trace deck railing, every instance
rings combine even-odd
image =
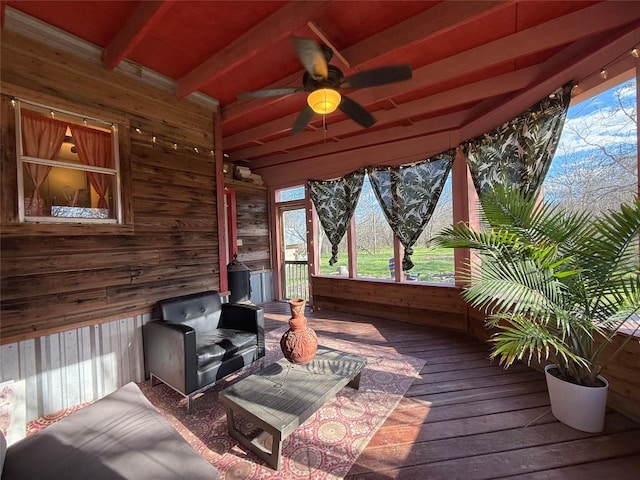
[[[305,260],[285,260],[285,297],[290,299],[293,298],[303,298],[309,301],[308,262]]]

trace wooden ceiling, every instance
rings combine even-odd
[[[576,93],[593,90],[606,81],[598,74],[606,66],[609,80],[630,74],[636,61],[628,52],[640,42],[640,1],[347,1],[166,1],[7,1],[3,5],[36,18],[104,49],[104,69],[112,70],[125,60],[141,65],[173,80],[178,98],[197,91],[219,100],[221,106],[223,147],[230,161],[248,165],[273,185],[289,185],[308,178],[331,178],[363,165],[411,163],[480,134],[513,117],[568,81],[579,81]],[[293,36],[312,38],[333,47],[336,53],[331,63],[347,75],[387,64],[410,63],[413,69],[412,80],[345,92],[374,115],[378,123],[366,130],[338,111],[326,117],[326,129],[320,116],[314,117],[304,133],[290,135],[291,126],[306,103],[306,93],[252,100],[237,100],[238,93],[266,88],[301,87],[304,70],[290,41]]]

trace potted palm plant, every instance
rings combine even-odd
[[[617,211],[595,217],[588,213],[569,212],[513,189],[497,188],[481,198],[482,229],[477,231],[461,222],[440,232],[434,242],[441,246],[469,248],[478,253],[478,259],[465,274],[464,299],[473,306],[488,311],[487,326],[493,328],[491,356],[507,367],[516,361],[551,363],[545,369],[553,414],[562,422],[580,430],[595,432],[603,430],[608,382],[600,374],[605,366],[632,340],[640,325],[636,312],[640,307],[640,276],[637,238],[640,231],[640,201],[621,206]],[[609,344],[622,327],[631,327],[631,334],[615,349]],[[598,410],[593,413],[583,412],[582,407]],[[557,385],[568,387],[568,391],[557,391]],[[595,400],[585,399],[590,394],[595,394]]]

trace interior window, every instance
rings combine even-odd
[[[120,191],[117,128],[106,122],[21,101],[16,106],[17,123],[19,213],[22,222],[52,222],[121,223],[121,195]]]

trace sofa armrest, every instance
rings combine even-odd
[[[197,389],[196,331],[187,325],[170,323],[162,320],[154,320],[144,325],[143,334],[145,361],[147,375],[151,373],[184,394],[188,394]]]
[[[258,338],[258,358],[265,356],[264,333],[264,311],[263,307],[253,305],[237,304],[222,304],[222,314],[220,322],[220,327],[241,330],[256,333]]]

